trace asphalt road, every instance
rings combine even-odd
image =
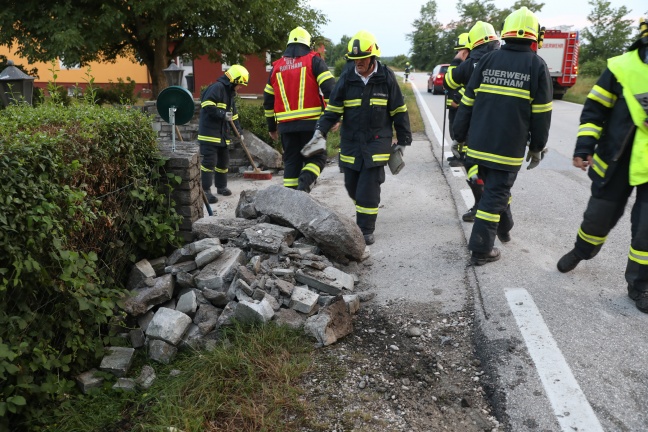
[[[627,296],[624,275],[630,241],[629,212],[634,200],[634,194],[623,218],[613,230],[599,255],[591,261],[584,261],[572,272],[563,275],[556,270],[557,259],[572,248],[589,195],[590,182],[585,173],[571,166],[571,157],[582,106],[562,101],[554,101],[548,153],[537,169],[521,171],[512,190],[512,210],[515,222],[510,243],[503,245],[496,243],[503,253],[500,261],[471,269],[468,290],[474,294],[477,325],[476,349],[487,362],[494,391],[494,401],[501,414],[507,415],[513,431],[647,431],[648,424],[648,315],[639,312]],[[417,73],[410,75],[431,144],[435,165],[441,158],[441,134],[444,96],[426,93],[427,74]],[[455,201],[459,215],[473,204],[463,169],[450,168],[445,161],[442,173],[449,186],[449,198]],[[473,225],[461,222],[465,245]],[[449,135],[445,136],[445,150],[448,157]],[[435,218],[435,208],[429,208],[429,218]]]

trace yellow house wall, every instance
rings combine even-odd
[[[115,63],[103,63],[93,62],[86,66],[79,69],[62,69],[59,61],[56,62],[55,69],[57,76],[56,82],[61,83],[82,84],[88,82],[88,67],[92,68],[89,73],[94,79],[95,84],[100,84],[112,82],[116,83],[120,77],[125,81],[130,78],[138,84],[145,84],[150,83],[146,67],[125,58],[118,58]],[[8,60],[13,60],[15,64],[20,65],[28,69],[35,68],[38,70],[38,75],[35,80],[35,83],[46,83],[53,80],[52,68],[52,64],[43,62],[29,63],[24,59],[14,53],[6,46],[0,46],[0,55],[6,56]]]

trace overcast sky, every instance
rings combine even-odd
[[[329,23],[321,29],[322,35],[329,38],[335,43],[339,43],[343,35],[352,36],[358,31],[364,29],[374,33],[383,56],[409,55],[410,42],[405,36],[413,31],[412,23],[420,16],[420,9],[428,0],[309,0],[310,6],[320,10],[328,17]],[[587,0],[544,0],[545,5],[538,15],[540,24],[548,28],[563,25],[573,25],[575,29],[581,29],[589,24],[586,17],[592,9]],[[638,24],[638,18],[648,11],[648,0],[611,0],[611,8],[617,8],[624,4],[632,12],[627,18],[633,18]],[[443,24],[459,19],[455,1],[437,0],[437,20]],[[515,0],[494,0],[495,6],[500,9],[512,6]]]

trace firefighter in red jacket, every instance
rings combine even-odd
[[[304,28],[298,27],[290,32],[288,43],[282,58],[274,62],[272,70],[264,91],[264,109],[270,135],[276,141],[280,132],[283,150],[284,172],[283,186],[303,191],[309,192],[326,164],[327,156],[324,152],[304,159],[300,152],[313,135],[317,121],[323,112],[335,81],[325,62],[318,53],[310,50],[311,36]]]
[[[233,193],[227,188],[227,177],[229,162],[229,151],[231,127],[230,120],[234,121],[236,127],[241,132],[235,101],[236,89],[238,85],[247,86],[249,75],[247,69],[240,65],[232,65],[216,82],[208,87],[201,96],[201,106],[199,124],[198,140],[202,157],[201,170],[201,180],[202,186],[209,203],[215,203],[219,200],[211,192],[211,187],[215,183],[218,194],[228,196]]]
[[[378,61],[380,50],[373,34],[363,30],[352,37],[348,44],[348,58],[353,61],[346,65],[335,86],[325,112],[318,122],[312,142],[320,141],[343,116],[340,137],[340,160],[344,173],[346,190],[356,205],[356,221],[364,236],[367,245],[374,243],[374,231],[379,208],[381,184],[385,181],[385,167],[393,151],[402,151],[412,140],[406,104],[397,82],[394,72]],[[393,128],[396,132],[397,145],[392,145]]]
[[[577,234],[574,248],[560,259],[557,265],[559,271],[564,273],[573,270],[581,260],[588,260],[596,256],[607,239],[608,234],[622,216],[631,193],[636,187],[636,199],[631,212],[631,242],[625,274],[628,294],[641,312],[648,313],[648,25],[642,21],[640,39],[631,46],[627,53],[608,60],[606,69],[588,95],[582,111],[572,165],[583,170],[589,169],[588,175],[592,181],[591,194],[583,219]]]
[[[537,41],[539,29],[537,18],[525,6],[511,13],[506,19],[501,34],[507,44],[481,58],[475,69],[467,86],[454,123],[454,130],[457,141],[461,142],[468,138],[467,162],[476,164],[484,183],[484,193],[479,203],[468,246],[472,253],[471,261],[473,265],[481,265],[500,259],[500,252],[494,245],[496,235],[503,242],[509,241],[513,221],[510,209],[510,191],[524,160],[525,151],[528,143],[527,161],[531,161],[527,169],[535,168],[542,159],[549,132],[552,106],[552,83],[548,68],[543,60],[531,49],[531,44]]]
[[[452,61],[444,77],[444,86],[449,92],[448,100],[452,94],[453,100],[458,106],[465,91],[465,87],[468,83],[477,64],[484,55],[494,50],[499,49],[500,45],[496,32],[491,24],[479,21],[468,32],[468,42],[469,53],[466,58],[464,50],[460,50]],[[479,202],[483,193],[484,186],[483,179],[479,176],[477,164],[467,163],[465,155],[468,149],[466,143],[460,144],[452,132],[453,143],[452,147],[453,157],[448,159],[451,166],[457,166],[457,162],[466,169],[467,181],[474,198],[474,205],[467,212],[462,215],[462,220],[466,222],[474,222]],[[457,109],[449,111],[450,126],[452,130]]]

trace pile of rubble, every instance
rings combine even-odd
[[[203,218],[195,222],[192,228],[197,240],[173,252],[170,256],[141,260],[132,269],[127,287],[132,295],[125,302],[124,308],[128,315],[126,324],[131,328],[127,335],[132,347],[110,347],[99,368],[118,377],[115,388],[150,387],[154,378],[153,368],[145,368],[138,379],[126,378],[136,349],[146,349],[149,359],[169,365],[180,348],[208,348],[219,340],[222,327],[237,322],[275,322],[297,328],[302,328],[322,346],[329,345],[353,331],[352,316],[360,307],[360,302],[371,298],[371,293],[354,293],[354,287],[358,282],[358,264],[369,256],[362,234],[353,220],[337,213],[319,203],[308,194],[279,186],[271,186],[263,190],[242,192],[234,219]],[[102,380],[92,369],[76,378],[83,392],[102,385]]]

